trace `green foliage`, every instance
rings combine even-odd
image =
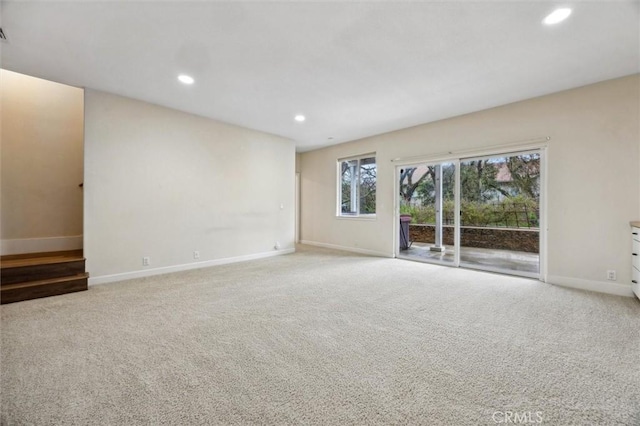
[[[539,211],[540,157],[538,153],[533,153],[464,161],[460,161],[461,219],[462,225],[473,226],[539,228]],[[413,223],[433,224],[435,220],[436,177],[437,167],[426,166],[412,167],[401,170],[400,181],[401,213],[413,215]],[[454,206],[455,168],[452,163],[441,163],[442,176],[443,224],[454,224]]]
[[[461,225],[468,226],[504,227],[515,228],[537,228],[539,224],[539,210],[536,200],[521,195],[494,202],[461,201]],[[433,205],[419,206],[401,205],[400,213],[412,215],[412,224],[435,224],[435,209]],[[454,200],[444,200],[443,205],[443,223],[452,225],[454,221]]]
[[[479,160],[475,161],[469,161],[461,163],[460,171],[461,187],[463,196],[465,201],[478,202],[489,200],[495,198],[496,190],[498,187],[496,180],[498,170],[495,164],[487,160]]]
[[[412,216],[412,220],[411,223],[418,224],[435,224],[435,209],[434,205],[420,206],[401,205],[400,210],[400,214],[408,214]],[[453,218],[454,204],[453,200],[445,200],[443,203],[443,220],[445,224],[449,223],[453,224]]]

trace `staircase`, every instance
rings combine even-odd
[[[87,290],[89,274],[85,272],[85,260],[82,250],[2,256],[0,260],[0,303],[4,304],[80,291]]]

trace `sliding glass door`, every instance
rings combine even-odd
[[[542,190],[542,158],[541,149],[523,152],[507,153],[481,157],[458,158],[441,162],[428,162],[397,167],[398,189],[398,213],[397,256],[401,258],[540,278],[540,252],[541,244],[540,231]]]

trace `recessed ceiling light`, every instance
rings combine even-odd
[[[189,85],[194,83],[194,81],[193,77],[183,74],[182,74],[178,76],[178,80],[184,84],[185,84]]]
[[[572,10],[568,8],[558,8],[544,18],[543,23],[546,25],[553,25],[561,22],[568,18],[571,14]]]
[[[296,115],[294,118],[296,121],[301,122],[305,121],[306,119],[307,118],[303,115]]]

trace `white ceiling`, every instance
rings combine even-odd
[[[640,10],[639,1],[557,2],[526,1],[384,2],[148,2],[46,2],[2,2],[1,21],[9,42],[1,43],[3,68],[71,85],[106,91],[294,139],[299,152],[416,125],[630,74],[640,72]],[[568,20],[554,27],[542,26],[541,20],[559,5],[568,5],[574,9]],[[194,76],[196,83],[186,87],[175,79],[180,72]],[[303,124],[293,120],[296,113],[308,116]]]

